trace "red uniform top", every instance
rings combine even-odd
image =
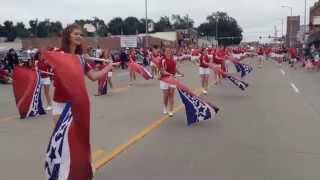
[[[297,50],[294,48],[290,48],[289,47],[288,52],[291,58],[296,58],[297,56]]]
[[[176,61],[173,60],[175,59],[169,59],[166,58],[162,59],[162,69],[163,67],[165,71],[173,75],[177,74],[176,73]],[[163,77],[167,77],[170,75],[161,75],[162,79]]]
[[[218,50],[216,53],[216,58],[219,62],[224,61],[227,55],[226,51],[224,50]]]
[[[46,63],[45,62],[44,60],[39,60],[37,64],[38,69],[41,71],[48,72],[52,72],[52,70],[50,66]],[[51,77],[47,74],[43,73],[40,72],[41,79],[42,78],[46,78]]]
[[[192,56],[199,56],[199,54],[198,50],[195,49],[192,53]]]
[[[257,53],[259,54],[257,55],[263,55],[264,53],[263,49],[261,48],[259,48]]]
[[[210,61],[208,55],[201,55],[200,60],[200,67],[205,68],[209,68],[209,66],[204,63],[208,63],[206,64],[210,63]]]
[[[57,77],[55,77],[54,82],[55,89],[54,92],[53,100],[56,102],[61,103],[65,103],[69,100],[68,97],[69,97],[65,90],[64,89],[60,81],[62,81]],[[79,59],[83,68],[84,72],[85,73],[86,73],[93,69],[91,65],[84,61],[84,59],[80,57]],[[75,88],[77,88],[76,86]]]
[[[136,62],[136,56],[134,55],[135,56],[130,55],[130,61]]]

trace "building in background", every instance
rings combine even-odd
[[[307,42],[308,45],[314,44],[317,46],[319,46],[320,40],[320,1],[317,1],[310,9],[310,17],[309,22],[310,20],[309,29],[309,36]]]
[[[299,45],[297,38],[298,31],[300,30],[300,16],[288,16],[287,19],[287,28],[286,45],[288,47],[295,47]]]

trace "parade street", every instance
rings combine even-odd
[[[97,97],[93,95],[97,93],[97,82],[93,83],[88,80],[87,85],[91,103],[91,144],[92,158],[96,171],[94,179],[99,180],[200,180],[320,180],[320,130],[320,95],[319,73],[308,71],[299,67],[296,71],[285,64],[280,67],[271,61],[265,62],[262,69],[257,68],[257,58],[248,58],[243,61],[253,65],[254,71],[244,79],[251,85],[245,92],[229,82],[225,81],[215,86],[212,75],[210,79],[211,84],[207,95],[202,97],[221,109],[214,119],[187,127],[185,111],[177,92],[175,113],[172,118],[162,114],[162,94],[159,88],[159,80],[153,80],[147,81],[141,78],[128,88],[128,80],[129,76],[127,71],[115,71],[113,76],[114,88],[109,96]],[[44,166],[46,150],[53,127],[52,117],[50,112],[46,115],[31,119],[20,120],[15,103],[11,85],[1,85],[0,112],[0,140],[1,144],[0,153],[0,180],[44,180]],[[200,94],[200,83],[197,66],[189,62],[178,64],[179,69],[186,75],[178,78],[193,89],[195,93]]]

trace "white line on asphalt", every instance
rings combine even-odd
[[[280,69],[281,73],[284,75],[287,73],[282,69]]]
[[[291,83],[291,86],[296,93],[297,93],[301,92],[299,90],[294,83]]]

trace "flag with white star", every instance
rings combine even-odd
[[[20,118],[23,119],[31,117],[35,117],[41,115],[46,114],[43,107],[41,96],[41,91],[40,74],[33,69],[22,67],[16,66],[14,70],[13,77],[13,88],[14,94],[16,101],[17,106],[20,114]]]
[[[183,84],[178,80],[171,77],[167,77],[169,78],[162,78],[161,81],[163,81],[169,84],[175,85],[177,88],[180,95],[181,99],[185,106],[185,108],[187,119],[187,124],[190,125],[197,123],[201,121],[205,121],[211,119],[213,119],[218,112],[219,108],[204,100],[191,91],[188,87]]]
[[[91,156],[90,137],[90,108],[89,99],[85,84],[83,66],[80,62],[79,56],[65,53],[55,52],[44,52],[43,57],[55,71],[56,78],[59,78],[61,84],[68,95],[67,103],[64,110],[60,116],[59,120],[53,132],[49,142],[46,154],[45,168],[46,180],[91,180],[92,178]]]
[[[190,125],[194,124],[199,122],[208,120],[213,119],[219,110],[218,108],[202,100],[198,97],[191,94],[181,89],[178,89],[181,99],[185,106],[186,113],[187,119],[187,124]]]

